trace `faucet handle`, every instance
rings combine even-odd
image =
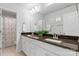
[[[79,39],[78,37],[78,41],[79,43]]]
[[[56,34],[54,34],[53,39],[58,39],[58,35]]]

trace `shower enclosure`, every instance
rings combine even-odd
[[[0,49],[3,48],[4,48],[15,45],[16,43],[16,13],[14,12],[2,9],[0,9]]]

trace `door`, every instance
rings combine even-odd
[[[15,23],[16,18],[9,16],[3,16],[3,21],[4,21],[3,25],[4,37],[3,43],[3,47],[13,46],[15,44],[16,38],[16,25],[15,27],[16,23],[16,21]]]

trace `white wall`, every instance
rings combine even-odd
[[[38,26],[39,21],[43,18],[42,17],[41,15],[33,15],[28,11],[30,10],[25,11],[27,10],[23,10],[23,15],[22,13],[23,17],[24,22],[22,22],[26,25],[23,26],[23,32],[30,32],[34,31],[34,27],[36,24],[37,28]]]
[[[5,10],[15,11],[16,12],[19,5],[19,3],[0,3],[0,8],[7,9]]]
[[[78,11],[76,10],[76,6],[74,5],[65,8],[60,10],[52,13],[52,12],[50,14],[45,15],[45,20],[46,20],[46,26],[47,24],[54,25],[55,21],[57,17],[61,17],[61,19],[63,19],[63,15],[67,14],[66,14],[74,11]],[[64,31],[63,30],[67,28],[71,28],[69,27],[68,26],[65,28],[64,26],[64,24],[66,25],[67,23],[62,20],[61,23],[63,23],[63,25],[61,29],[63,29],[63,30],[61,30],[64,33]],[[74,33],[75,33],[75,35],[78,34],[77,32],[79,32],[78,30],[78,27],[79,26],[77,21],[77,27],[76,28],[77,30],[76,29]],[[51,32],[54,32],[53,28]],[[70,21],[69,23],[71,23]],[[65,23],[66,23],[66,24]],[[74,24],[75,25],[75,24]],[[73,25],[72,25],[73,26]],[[52,28],[52,27],[51,27]],[[63,29],[64,28],[64,29]],[[60,29],[59,29],[60,30]],[[53,34],[53,33],[52,34]]]
[[[29,6],[26,5],[28,4],[20,4],[22,5],[18,7],[20,7],[18,11],[17,12],[17,50],[20,51],[21,49],[21,41],[22,43],[21,38],[21,34],[22,30],[24,32],[30,32],[35,31],[35,26],[39,27],[39,23],[38,25],[39,21],[43,19],[43,16],[39,14],[33,14],[35,15],[30,14],[29,9],[30,7],[31,9],[31,5]],[[23,22],[25,25],[23,27]],[[43,25],[41,24],[40,24],[41,27]],[[32,6],[33,8],[34,3]],[[37,28],[40,29],[42,28]]]
[[[41,21],[43,20],[43,15],[40,14],[38,13],[37,14],[34,14],[33,15],[30,13],[30,11],[32,8],[30,8],[36,6],[36,5],[39,5],[41,7],[41,5],[40,4],[33,4],[33,5],[32,4],[30,5],[29,3],[28,6],[29,8],[28,9],[27,8],[24,8],[24,11],[23,12],[24,23],[26,24],[23,26],[23,29],[24,29],[23,32],[30,32],[30,31],[35,31],[35,27],[38,30],[38,29],[41,30],[42,29],[42,22]],[[23,6],[25,6],[25,4]],[[33,5],[35,5],[33,6]],[[41,23],[40,22],[41,22]],[[36,27],[37,27],[37,28]]]
[[[46,14],[45,17],[45,18],[49,19],[50,18],[54,18],[60,16],[61,16],[66,13],[71,12],[75,10],[74,7],[76,6],[72,6],[70,7],[64,8],[58,11],[52,12],[54,13],[51,12],[50,14]]]
[[[17,51],[20,51],[21,47],[21,35],[22,29],[23,17],[22,9],[21,8],[23,7],[19,6],[20,7],[18,11],[17,12],[17,44],[16,42],[17,48],[16,46]]]

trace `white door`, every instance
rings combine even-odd
[[[3,18],[4,22],[3,26],[4,34],[3,46],[5,47],[12,46],[15,44],[16,38],[16,26],[15,28],[16,22],[15,21],[16,19],[12,17],[8,16],[4,16]]]

